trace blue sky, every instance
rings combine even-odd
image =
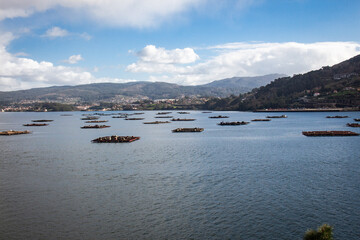
[[[20,0],[16,1],[0,0],[0,91],[6,91],[58,85],[73,85],[100,82],[161,81],[189,85],[203,84],[216,80],[236,76],[254,76],[274,73],[297,74],[340,62],[360,53],[360,1],[356,0],[225,0],[221,1],[209,0],[74,0]]]

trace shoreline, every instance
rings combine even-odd
[[[312,109],[308,108],[310,109],[267,109],[255,110],[252,112],[349,112],[360,111],[359,109],[342,108],[324,109]]]

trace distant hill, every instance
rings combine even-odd
[[[283,75],[277,74],[256,77],[234,78],[215,81],[209,84],[193,86],[184,86],[162,82],[141,82],[119,83],[100,83],[72,86],[58,86],[17,91],[7,92],[0,92],[0,104],[24,101],[53,101],[65,103],[84,102],[121,102],[139,99],[172,99],[184,96],[211,97],[225,97],[233,94],[238,95],[249,91],[253,88],[262,86]]]
[[[288,76],[284,74],[270,74],[268,75],[252,77],[237,77],[229,78],[221,80],[214,81],[210,83],[203,85],[204,86],[209,87],[226,88],[233,89],[237,89],[241,92],[248,92],[255,88],[262,86],[264,86],[271,82],[272,80],[283,77],[284,77]]]
[[[219,100],[216,99],[208,102],[206,107],[209,109],[234,110],[248,110],[278,108],[321,108],[344,107],[360,107],[360,54],[348,60],[335,65],[331,67],[327,66],[320,69],[303,74],[294,75],[293,77],[285,77],[277,79],[269,84],[237,97],[230,97]]]

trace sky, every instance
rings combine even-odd
[[[290,76],[318,69],[324,66],[330,66],[360,54],[360,0],[163,0],[0,0],[0,91],[10,91],[52,86],[73,85],[106,82],[122,83],[133,81],[157,81],[188,85],[199,85],[226,78],[234,77],[257,76],[275,73],[286,74]]]

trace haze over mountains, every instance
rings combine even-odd
[[[256,77],[236,77],[215,81],[207,84],[194,86],[183,86],[175,84],[162,82],[141,82],[119,83],[100,83],[72,86],[58,86],[8,92],[0,92],[0,103],[8,103],[24,101],[53,101],[66,103],[69,102],[95,102],[99,101],[112,102],[119,102],[131,99],[135,100],[138,99],[173,99],[185,96],[210,97],[226,97],[232,95],[238,95],[252,90],[251,89],[263,86],[278,78],[286,76],[282,74],[272,74]]]

